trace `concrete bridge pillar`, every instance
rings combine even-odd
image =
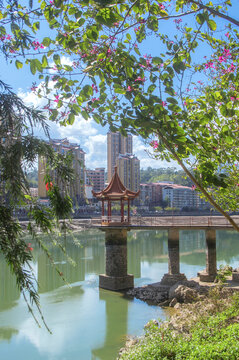
[[[180,273],[180,266],[179,245],[179,229],[175,229],[173,228],[168,230],[168,273],[164,275],[161,281],[162,286],[163,285],[168,285],[170,286],[182,280],[187,280],[185,275]]]
[[[127,229],[112,229],[108,228],[104,229],[105,233],[106,257],[106,267],[105,274],[99,275],[99,287],[102,288],[115,291],[120,290],[128,289],[134,287],[134,279],[133,275],[127,274]]]
[[[214,281],[217,274],[217,270],[216,249],[216,230],[212,229],[207,229],[205,233],[206,237],[206,270],[203,271],[199,273],[198,274],[200,281],[205,282],[212,282]]]

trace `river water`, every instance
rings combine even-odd
[[[75,235],[81,246],[76,246],[70,237],[64,241],[68,255],[77,263],[74,267],[67,262],[64,255],[57,247],[49,246],[53,255],[55,263],[64,274],[69,284],[65,284],[51,265],[45,254],[33,244],[33,252],[35,260],[33,266],[38,279],[42,310],[46,321],[53,334],[49,334],[44,327],[39,328],[27,310],[25,302],[16,287],[15,280],[1,256],[0,261],[0,360],[19,360],[99,360],[111,360],[115,359],[120,348],[124,345],[127,334],[134,335],[143,335],[143,326],[151,319],[165,319],[168,315],[166,311],[156,306],[150,306],[139,300],[129,299],[122,294],[103,290],[98,288],[98,274],[104,273],[105,264],[104,255],[104,233],[94,230],[88,230]],[[130,231],[128,235],[128,272],[135,276],[135,287],[159,281],[167,270],[167,231]],[[197,272],[205,268],[205,242],[204,231],[180,231],[180,251],[181,271],[189,278],[196,276]],[[232,231],[217,231],[217,254],[218,264],[229,264],[235,267],[239,267],[239,234]]]

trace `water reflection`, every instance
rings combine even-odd
[[[20,293],[16,285],[16,280],[14,276],[11,272],[10,268],[6,263],[2,255],[0,255],[0,292],[1,296],[0,301],[0,312],[11,308],[16,305],[16,301],[20,298]]]
[[[105,301],[105,308],[106,328],[105,333],[104,340],[103,344],[99,347],[92,350],[92,359],[107,360],[112,360],[112,354],[119,352],[120,344],[123,346],[127,332],[128,316],[128,308],[130,301],[121,294],[116,292],[111,292],[101,289],[100,288],[99,295],[99,299]]]
[[[76,263],[75,268],[66,261],[64,254],[56,247],[51,246],[51,251],[56,265],[64,275],[71,286],[67,286],[61,279],[45,254],[34,246],[34,254],[35,260],[34,267],[39,284],[39,292],[41,296],[42,311],[54,335],[49,335],[46,330],[38,328],[27,311],[24,302],[17,289],[15,280],[1,255],[0,258],[0,348],[1,358],[17,359],[33,358],[37,360],[43,359],[60,360],[96,359],[110,360],[115,358],[119,349],[123,345],[127,333],[136,334],[150,318],[165,317],[163,310],[157,307],[150,307],[146,304],[138,300],[127,300],[122,294],[98,289],[98,274],[105,272],[105,256],[104,233],[99,231],[85,231],[76,236],[82,246],[76,246],[70,237],[63,241],[68,254]],[[168,254],[166,231],[129,231],[128,236],[128,272],[134,274],[136,286],[159,281],[167,270]],[[180,253],[181,269],[189,278],[196,275],[198,271],[205,267],[205,236],[203,231],[180,231]],[[228,263],[235,267],[239,266],[239,234],[232,231],[217,231],[217,253],[218,265],[222,263]]]

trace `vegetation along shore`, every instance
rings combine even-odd
[[[195,293],[194,299],[191,299],[192,303],[183,303],[177,302],[174,308],[175,312],[168,321],[160,323],[160,320],[151,320],[145,327],[145,334],[141,337],[128,340],[124,349],[121,349],[118,359],[137,360],[145,359],[150,360],[167,360],[192,359],[203,360],[208,359],[223,360],[235,360],[239,359],[239,292],[234,289],[219,286],[211,288],[203,294],[199,292]]]

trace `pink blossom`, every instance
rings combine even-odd
[[[226,57],[231,56],[231,54],[229,50],[230,49],[224,49],[223,53],[226,55],[224,56],[228,56]]]
[[[187,102],[185,101],[182,103],[186,106],[187,106]]]
[[[161,3],[158,3],[158,7],[159,6],[161,10],[165,10],[165,6]]]
[[[119,24],[120,23],[116,22],[112,24],[115,26],[119,26]]]
[[[149,144],[155,149],[157,149],[159,145],[160,144],[156,141],[153,141]]]
[[[40,43],[38,42],[40,41],[33,41],[32,44],[34,46],[34,50],[37,50],[39,48],[44,48],[44,45]]]
[[[133,88],[129,85],[127,88],[127,91],[131,92],[132,90],[133,92]]]
[[[192,189],[193,191],[197,188],[196,185],[192,185]]]
[[[207,69],[210,68],[214,68],[213,62],[209,61],[209,62],[205,64],[205,68]]]
[[[225,60],[227,59],[223,56],[219,56],[219,59],[218,59],[220,63],[227,61]]]
[[[55,98],[54,102],[58,103],[60,99],[59,100],[59,95],[56,95]]]
[[[229,33],[228,31],[225,35],[228,39],[229,37]]]
[[[92,88],[94,92],[95,91],[97,94],[98,92],[98,87],[96,85],[92,84]]]
[[[12,36],[11,35],[7,35],[6,39],[9,40],[11,40]]]
[[[201,85],[203,85],[203,82],[199,81],[197,82]]]
[[[162,100],[162,105],[163,107],[167,106],[167,102],[163,101]]]
[[[174,21],[176,24],[180,24],[182,21],[182,19],[180,18],[178,19],[174,19]]]
[[[33,91],[34,92],[37,88],[38,87],[34,85],[31,87],[31,91]]]
[[[141,82],[145,82],[146,81],[145,77],[141,78],[142,77],[139,77],[135,79],[135,82],[140,81]]]

